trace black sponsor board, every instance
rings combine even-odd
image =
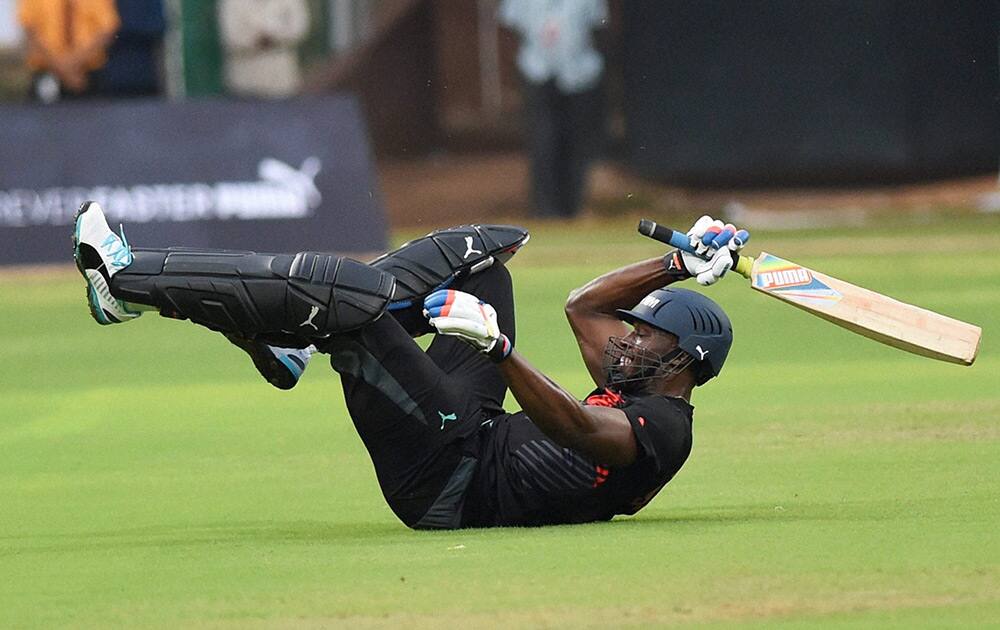
[[[0,106],[0,264],[72,261],[71,237],[74,212],[84,200],[99,200],[114,227],[123,222],[130,244],[146,247],[184,246],[270,251],[374,252],[386,247],[386,230],[368,139],[359,106],[353,97],[340,95],[270,102],[210,100],[173,103],[156,100],[140,101],[68,103],[48,107]]]

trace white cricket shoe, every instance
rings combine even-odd
[[[113,297],[110,291],[111,277],[132,263],[133,255],[122,230],[122,235],[115,234],[109,227],[102,209],[96,202],[84,202],[76,214],[74,237],[74,261],[87,282],[87,296],[91,314],[98,323],[104,325],[124,322],[138,317],[141,313],[129,310],[124,302]]]

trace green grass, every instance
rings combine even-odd
[[[901,225],[891,237],[857,230],[756,234],[749,250],[765,249],[844,279],[984,326],[982,356],[972,369],[940,363],[881,346],[748,290],[734,277],[709,290],[732,316],[737,338],[723,377],[696,392],[695,448],[687,466],[639,516],[586,526],[426,533],[407,531],[384,505],[363,447],[353,430],[334,374],[318,359],[293,393],[267,387],[236,347],[197,327],[148,315],[126,326],[97,327],[86,312],[83,284],[73,271],[0,278],[0,627],[114,627],[188,628],[525,626],[606,627],[688,624],[807,627],[890,627],[987,625],[1000,617],[1000,391],[1000,355],[994,337],[1000,325],[1000,217],[962,217],[921,225]],[[568,291],[603,270],[662,250],[634,234],[632,220],[537,226],[532,243],[513,262],[521,350],[555,379],[581,396],[590,388],[560,307]]]

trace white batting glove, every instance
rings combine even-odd
[[[696,251],[696,253],[704,258],[710,258],[715,250],[727,246],[732,252],[737,253],[744,247],[750,236],[746,230],[742,230],[730,223],[724,223],[705,214],[697,221],[687,233],[690,244]]]
[[[691,247],[695,249],[698,254],[693,254],[679,250],[669,253],[665,259],[668,272],[678,278],[693,277],[704,286],[713,284],[734,266],[734,261],[738,260],[739,252],[749,239],[749,233],[706,215],[699,218],[687,233]]]
[[[725,226],[721,220],[717,220],[707,215],[702,215],[687,232],[691,247],[695,249],[697,254],[701,256],[705,256],[711,247],[703,243],[703,237],[710,231],[716,234],[720,233]]]
[[[497,362],[506,358],[512,350],[512,345],[507,337],[499,329],[495,308],[473,295],[458,290],[439,290],[425,297],[423,313],[437,333],[457,337],[468,343]]]
[[[726,247],[713,251],[707,260],[696,255],[685,252],[680,252],[683,264],[689,275],[695,278],[700,285],[707,286],[712,285],[725,275],[734,265],[733,253]]]

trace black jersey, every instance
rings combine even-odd
[[[481,437],[479,470],[466,498],[464,524],[468,526],[560,524],[608,520],[617,514],[633,514],[646,505],[677,472],[688,458],[692,444],[692,407],[683,399],[660,396],[628,398],[606,390],[597,390],[586,399],[585,404],[620,408],[625,412],[638,442],[638,458],[632,465],[612,468],[590,460],[571,449],[559,446],[545,436],[524,412],[496,416]]]

